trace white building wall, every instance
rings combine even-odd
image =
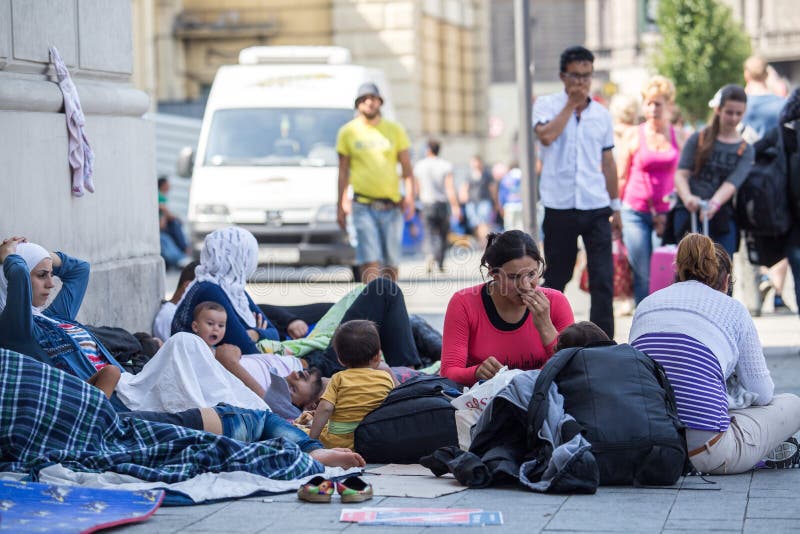
[[[132,88],[131,2],[98,0],[24,1],[0,0],[0,139],[0,164],[3,170],[0,203],[0,236],[21,235],[50,249],[57,249],[92,262],[92,275],[79,319],[86,323],[120,326],[130,330],[148,330],[163,291],[163,263],[159,255],[153,127],[140,118],[150,104],[145,94]],[[86,118],[86,133],[95,153],[94,180],[97,192],[80,198],[71,197],[67,134],[61,94],[49,65],[48,46],[57,46],[73,77]]]

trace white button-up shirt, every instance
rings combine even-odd
[[[610,113],[600,104],[592,101],[582,112],[579,121],[574,112],[560,136],[548,146],[541,145],[542,171],[540,181],[540,199],[545,207],[555,209],[574,209],[587,210],[608,207],[610,203],[605,177],[602,171],[602,152],[614,147],[613,125]],[[537,98],[533,111],[533,126],[546,123],[554,119],[567,103],[568,95],[563,91]]]

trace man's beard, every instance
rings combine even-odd
[[[372,120],[380,115],[380,110],[378,110],[372,113],[370,113],[362,112],[362,115],[369,120]]]

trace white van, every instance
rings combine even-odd
[[[335,147],[338,129],[354,117],[354,102],[358,86],[367,81],[376,82],[384,98],[383,110],[388,119],[393,115],[388,88],[381,71],[350,64],[350,51],[340,47],[252,47],[241,51],[238,65],[224,66],[217,71],[206,107],[191,180],[188,215],[194,249],[199,252],[204,236],[218,228],[234,224],[250,230],[260,243],[259,263],[318,265],[351,265],[354,261],[354,251],[345,232],[336,223],[338,158]]]

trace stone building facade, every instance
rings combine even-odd
[[[154,138],[151,126],[141,118],[149,104],[147,95],[130,84],[133,67],[131,5],[127,2],[108,2],[104,0],[64,0],[57,2],[6,1],[0,3],[0,139],[0,160],[4,172],[0,200],[0,234],[4,237],[19,234],[52,250],[59,249],[92,262],[92,275],[79,319],[87,323],[120,326],[132,330],[148,330],[163,293],[163,263],[159,254],[157,203],[154,187]],[[56,46],[72,74],[86,118],[86,133],[95,153],[94,172],[95,193],[79,198],[71,196],[67,130],[62,97],[49,61],[48,47]]]

